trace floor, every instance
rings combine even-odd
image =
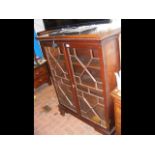
[[[34,134],[37,135],[101,135],[90,126],[78,119],[70,114],[65,114],[65,116],[61,116],[58,110],[58,101],[54,89],[53,85],[50,86],[46,84],[44,84],[44,85],[38,88],[35,92],[36,97],[34,105],[34,125],[35,129]]]

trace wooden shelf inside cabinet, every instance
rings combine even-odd
[[[99,70],[100,68],[99,64],[98,63],[97,61],[96,62],[95,61],[89,64],[88,68],[92,68],[93,69]],[[77,67],[81,67],[81,65],[79,63],[76,62],[73,62],[73,65],[77,66]],[[96,63],[96,64],[95,63]]]
[[[89,63],[88,68],[99,70],[100,70],[100,68],[99,59],[97,58],[93,58],[91,62]],[[72,63],[75,67],[79,68],[77,67],[81,67],[81,66],[74,58],[73,56],[72,59]],[[60,57],[58,58],[60,59],[58,59],[61,64],[64,64],[65,62],[64,58]]]
[[[114,104],[114,110],[115,116],[115,120],[116,134],[121,135],[121,93],[118,89],[114,89],[111,94],[113,98]]]
[[[100,62],[99,58],[93,58],[89,64],[88,67],[96,69],[100,69],[100,67],[99,60]],[[77,61],[75,58],[75,57],[72,56],[71,58],[73,66],[74,65],[81,66]],[[64,57],[63,57],[60,55],[58,59],[59,62],[65,63]]]

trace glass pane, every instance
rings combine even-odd
[[[82,116],[92,121],[97,124],[104,126],[105,125],[104,120],[104,103],[103,90],[102,92],[103,86],[102,81],[100,75],[100,64],[98,55],[98,51],[97,49],[85,48],[67,48],[67,51],[69,55],[71,63],[74,78],[76,87],[77,89],[77,93],[80,106],[80,108]]]
[[[66,69],[66,67],[64,55],[61,49],[62,48],[59,48],[45,47],[46,54],[47,56],[51,71],[52,71],[53,78],[55,85],[58,96],[60,103],[67,107],[68,108],[74,111],[76,111],[76,110],[73,99],[72,94],[71,83],[69,79],[68,73]]]

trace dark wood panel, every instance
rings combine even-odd
[[[50,75],[48,69],[47,63],[45,61],[45,63],[34,68],[34,88],[38,88],[40,86],[45,83],[48,83],[50,85],[51,84]]]
[[[37,88],[43,84],[48,82],[49,79],[47,75],[45,73],[45,75],[38,77],[40,78],[35,79],[34,84],[34,88]]]
[[[41,76],[42,75],[47,74],[47,69],[45,65],[47,65],[45,64],[43,65],[42,65],[38,67],[37,66],[34,70],[34,79],[35,79]]]
[[[113,98],[114,102],[114,108],[115,116],[115,120],[116,134],[121,135],[121,100],[120,91],[116,89],[115,88],[111,94]]]

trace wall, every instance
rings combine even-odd
[[[121,61],[121,35],[120,33],[119,39],[119,43],[120,49],[119,47],[120,51],[120,63]]]
[[[37,36],[37,32],[44,31],[45,29],[44,24],[42,19],[34,19],[34,49],[36,56],[41,57],[42,59],[43,55],[40,45],[39,41],[35,39]]]
[[[37,35],[34,29],[34,50],[37,58],[38,57],[43,58],[43,54],[41,49],[39,41],[36,39]]]
[[[42,19],[34,19],[34,28],[36,32],[44,31],[45,29],[44,24]]]

